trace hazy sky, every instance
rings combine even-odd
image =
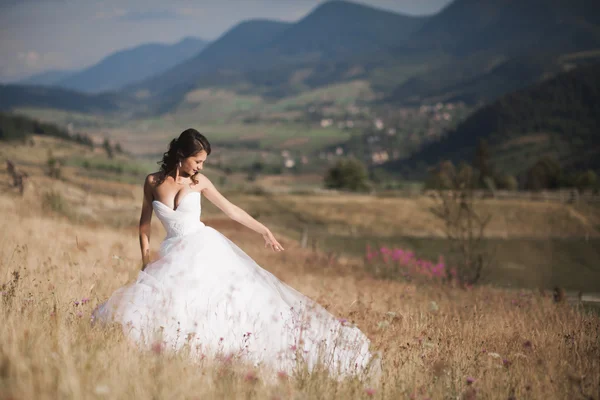
[[[200,37],[207,40],[215,39],[240,21],[256,18],[296,21],[304,16],[324,0],[119,0],[0,0],[0,82],[13,81],[32,74],[50,69],[79,69],[93,64],[114,51],[149,42],[174,43],[186,36]],[[416,15],[432,14],[444,7],[451,0],[362,0],[361,3],[401,13]]]

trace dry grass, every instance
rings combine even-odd
[[[0,194],[0,284],[4,284],[0,313],[0,399],[93,398],[244,398],[296,398],[360,398],[399,399],[491,398],[571,399],[600,398],[600,318],[563,304],[554,304],[549,295],[527,292],[511,292],[482,287],[467,291],[446,287],[415,286],[396,282],[376,281],[364,276],[354,263],[326,265],[324,257],[299,248],[294,242],[284,239],[287,249],[283,254],[265,253],[260,238],[222,219],[212,219],[207,222],[236,242],[262,265],[293,286],[318,301],[335,314],[355,322],[384,353],[384,375],[380,387],[368,388],[356,381],[336,383],[318,375],[292,377],[269,383],[242,365],[230,365],[207,361],[199,365],[190,363],[183,354],[176,355],[141,352],[124,340],[118,329],[100,329],[89,324],[90,311],[114,290],[135,278],[139,267],[137,236],[134,227],[111,228],[101,224],[92,225],[72,222],[59,214],[47,214],[41,210],[39,194],[34,192],[24,199]],[[116,200],[98,194],[93,207],[98,210]],[[156,248],[161,236],[157,227],[151,244]],[[138,200],[121,200],[134,210]],[[315,207],[304,207],[317,210],[328,206],[324,199]],[[356,213],[364,212],[367,204],[356,204]],[[91,299],[85,304],[74,305],[85,298]]]
[[[344,195],[332,196],[310,195],[279,195],[271,199],[256,196],[238,195],[233,199],[253,211],[267,216],[274,209],[283,214],[303,216],[299,218],[307,223],[327,226],[328,233],[342,235],[354,235],[358,234],[383,236],[444,237],[443,223],[432,215],[429,208],[434,205],[433,200],[427,197],[415,198],[379,198],[368,195]],[[490,199],[478,201],[475,208],[482,213],[491,215],[491,220],[486,232],[486,237],[495,238],[521,237],[530,238],[575,237],[598,237],[597,224],[600,214],[600,209],[557,203],[550,203],[519,200],[496,200]]]

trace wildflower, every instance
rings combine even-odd
[[[342,325],[346,325],[345,324],[347,321],[348,320],[344,318],[340,318],[339,321]]]
[[[368,396],[373,396],[376,392],[376,390],[372,388],[367,388],[366,387],[365,392]]]
[[[277,375],[279,379],[284,380],[288,378],[288,376],[286,372],[282,371],[278,371]]]
[[[154,353],[157,354],[161,354],[163,349],[163,345],[162,343],[157,341],[158,342],[153,343],[151,348]]]
[[[81,318],[82,316],[83,318],[83,313],[82,312],[78,312],[77,315],[77,317]]]
[[[466,380],[467,384],[470,385],[475,382],[475,379],[472,377],[467,377]]]
[[[86,297],[87,298],[83,298],[81,301],[82,306],[83,305],[89,302],[90,300],[90,299]]]
[[[503,364],[507,369],[511,364],[512,363],[508,360],[507,359],[503,359]]]
[[[80,304],[79,301],[74,301],[73,305],[74,303],[74,306],[78,306]]]
[[[250,382],[256,382],[258,379],[255,372],[253,371],[248,371],[245,376],[244,379],[245,381]]]
[[[523,347],[527,348],[531,348],[532,346],[532,344],[530,340],[527,340],[523,343]]]

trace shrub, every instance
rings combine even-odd
[[[357,192],[365,191],[369,190],[367,169],[362,162],[354,158],[339,159],[334,166],[328,170],[324,178],[325,188],[347,190]]]

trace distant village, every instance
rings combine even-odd
[[[313,116],[325,114],[327,107],[310,106],[306,109],[312,126],[324,129],[335,128],[353,132],[352,138],[344,143],[324,148],[316,154],[302,154],[292,148],[281,150],[282,165],[286,169],[296,169],[298,164],[307,165],[314,157],[322,163],[330,163],[338,158],[346,156],[354,156],[360,159],[368,165],[379,165],[389,161],[401,158],[426,143],[438,140],[444,133],[467,115],[470,110],[462,103],[440,103],[411,108],[407,107],[391,110],[383,110],[376,114],[368,108],[361,108],[355,105],[348,106],[344,112],[326,116],[317,119]]]

